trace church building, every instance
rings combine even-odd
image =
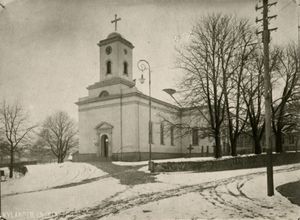
[[[181,157],[191,153],[194,155],[213,155],[212,141],[207,138],[203,138],[199,137],[197,129],[192,129],[187,135],[175,126],[175,124],[194,123],[197,128],[197,123],[201,123],[201,119],[195,120],[195,115],[191,109],[182,109],[177,106],[155,98],[151,97],[151,121],[149,124],[149,96],[144,94],[137,89],[133,76],[133,55],[134,45],[117,32],[113,32],[98,43],[100,54],[100,74],[99,81],[87,87],[88,93],[87,97],[80,98],[77,103],[79,111],[79,151],[74,159],[79,161],[94,160],[118,160],[131,161],[148,160],[150,148],[149,139],[151,140],[151,155],[152,159]],[[114,22],[118,21],[116,18]]]

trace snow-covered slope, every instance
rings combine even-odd
[[[38,191],[46,189],[73,183],[77,183],[84,180],[96,178],[108,174],[89,164],[85,163],[78,163],[66,162],[59,164],[55,163],[47,164],[43,164],[31,165],[27,166],[28,171],[25,176],[17,179],[8,180],[2,183],[2,195],[17,194],[27,192]]]

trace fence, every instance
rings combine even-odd
[[[265,167],[267,160],[267,154],[262,154],[260,155],[246,155],[229,158],[224,158],[216,159],[205,161],[196,161],[174,162],[166,162],[158,163],[152,162],[151,167],[151,172],[164,172],[187,171],[201,171],[199,172],[214,171],[226,170],[241,169],[252,168]],[[273,165],[282,165],[296,163],[300,163],[300,153],[296,152],[297,153],[289,153],[273,154]]]

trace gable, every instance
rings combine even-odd
[[[106,122],[102,122],[98,124],[95,128],[97,130],[102,130],[111,129],[114,127],[112,125]]]

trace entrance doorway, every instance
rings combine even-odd
[[[101,156],[107,158],[108,156],[108,136],[106,135],[102,135],[101,140]]]

